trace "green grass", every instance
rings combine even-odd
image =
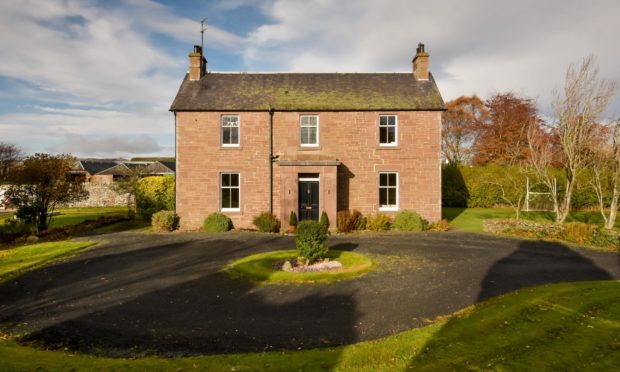
[[[230,275],[236,278],[244,278],[259,284],[311,283],[321,282],[323,283],[336,281],[356,277],[364,274],[370,271],[373,267],[373,263],[371,259],[363,255],[357,253],[345,251],[331,250],[328,253],[327,258],[338,261],[343,265],[342,269],[319,272],[306,272],[302,273],[292,272],[287,272],[273,269],[273,264],[279,261],[295,259],[297,256],[297,250],[285,250],[269,252],[248,256],[239,260],[235,261],[228,265],[225,269]]]
[[[597,282],[565,283],[524,289],[494,298],[459,312],[451,317],[443,317],[431,325],[384,338],[336,348],[296,351],[204,356],[177,359],[150,357],[131,359],[117,359],[71,354],[60,351],[44,351],[21,345],[10,339],[0,340],[0,358],[5,371],[32,370],[40,367],[46,370],[130,371],[135,370],[210,370],[245,371],[268,370],[276,371],[301,370],[305,371],[324,370],[347,371],[401,371],[413,366],[415,370],[443,371],[480,370],[530,370],[535,371],[558,370],[615,370],[620,363],[620,281]]]
[[[509,218],[515,218],[515,210],[503,208],[442,208],[443,218],[447,219],[452,227],[460,230],[472,232],[482,232],[482,222],[486,219]],[[603,219],[599,212],[571,212],[565,222],[581,222],[595,224],[603,226]],[[555,218],[554,212],[522,212],[521,217],[525,219],[541,222],[553,222]],[[616,227],[620,227],[620,218],[616,223]]]
[[[40,267],[53,260],[65,256],[77,253],[97,243],[86,241],[75,242],[64,241],[60,242],[52,242],[29,245],[5,250],[0,250],[0,283],[16,277],[27,271]]]
[[[90,207],[88,208],[65,208],[57,210],[51,221],[49,228],[62,227],[71,225],[75,225],[88,220],[95,220],[101,217],[127,217],[127,207]],[[7,213],[0,216],[0,224],[4,223],[4,220],[12,218],[13,214]]]

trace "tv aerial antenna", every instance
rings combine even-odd
[[[201,51],[203,50],[204,46],[204,33],[206,29],[205,22],[206,24],[206,18],[204,18],[200,21],[201,25],[201,32],[200,30],[201,36]]]

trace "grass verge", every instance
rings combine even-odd
[[[74,254],[95,244],[97,242],[87,241],[72,242],[66,241],[50,242],[30,245],[4,250],[0,250],[0,283],[16,277],[27,271],[43,266],[53,260],[69,255]]]
[[[152,357],[133,359],[117,359],[71,354],[60,351],[43,351],[20,345],[16,341],[8,339],[0,340],[0,357],[5,371],[44,369],[49,370],[104,371],[159,370],[222,370],[235,371],[278,370],[399,371],[411,368],[418,370],[592,370],[615,370],[620,362],[620,281],[597,282],[563,283],[524,289],[491,299],[439,320],[429,326],[404,332],[387,338],[328,349],[206,356],[173,359]]]
[[[500,219],[515,218],[515,213],[513,209],[499,208],[454,208],[444,207],[442,210],[442,217],[448,220],[451,226],[462,231],[477,232],[482,232],[482,222],[487,219]],[[599,212],[571,212],[565,222],[581,222],[603,226],[603,219]],[[555,215],[551,212],[521,212],[521,218],[539,222],[555,222]],[[616,227],[620,227],[620,219],[617,220]]]
[[[297,255],[297,250],[282,250],[252,255],[233,262],[224,269],[234,278],[244,278],[258,284],[281,284],[292,283],[296,284],[307,283],[326,283],[360,276],[370,271],[373,266],[372,260],[364,255],[352,252],[335,250],[329,250],[327,257],[331,260],[337,260],[343,265],[342,269],[319,272],[287,272],[274,269],[273,265],[279,261],[294,259]]]

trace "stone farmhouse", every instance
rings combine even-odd
[[[189,69],[170,108],[175,115],[177,184],[176,206],[183,229],[197,229],[208,214],[218,211],[230,216],[236,228],[251,228],[253,218],[262,212],[272,212],[287,226],[291,210],[301,219],[317,219],[325,210],[333,227],[336,223],[337,211],[358,210],[364,214],[381,213],[392,214],[403,209],[414,210],[430,221],[441,219],[441,118],[445,105],[429,69],[429,55],[420,43],[408,73],[225,73],[209,72],[200,45],[189,56]]]

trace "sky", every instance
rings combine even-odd
[[[620,81],[620,20],[620,0],[523,0],[519,1],[475,0],[418,1],[414,0],[187,0],[171,1],[139,0],[2,0],[0,4],[0,142],[16,143],[27,152],[69,153],[81,157],[174,156],[174,116],[168,110],[188,67],[187,55],[200,40],[200,19],[206,18],[205,51],[209,71],[287,72],[409,72],[417,43],[424,42],[430,55],[430,69],[446,101],[472,93],[484,98],[494,93],[511,91],[520,96],[535,99],[543,116],[553,119],[550,106],[555,90],[561,89],[565,72],[570,63],[578,63],[590,53],[597,57],[601,77]],[[614,119],[620,116],[620,100],[617,95],[605,115]]]

